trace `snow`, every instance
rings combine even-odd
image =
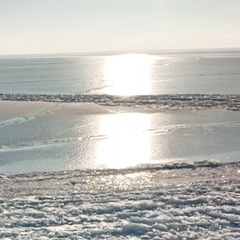
[[[167,167],[151,168],[145,167],[136,169],[71,171],[57,172],[19,174],[15,175],[7,174],[0,175],[0,239],[136,239],[240,239],[240,209],[239,202],[240,198],[239,163],[232,164],[207,164],[184,167],[180,166],[173,168]]]
[[[35,94],[6,94],[0,93],[0,100],[7,101],[34,101],[57,102],[82,102],[95,103],[106,106],[113,106],[138,107],[144,107],[156,109],[158,108],[160,109],[183,110],[183,109],[188,110],[221,109],[236,111],[240,111],[240,95],[238,94],[231,95],[229,94],[225,95],[221,94],[181,94],[149,95],[123,96],[114,95],[96,94],[85,94],[67,95]]]

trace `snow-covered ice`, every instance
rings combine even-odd
[[[180,164],[161,166],[144,166],[136,168],[120,169],[71,171],[40,173],[14,174],[0,174],[0,239],[7,239],[135,239],[227,239],[240,239],[240,183],[239,179],[240,173],[240,163],[215,164],[204,162],[196,164]]]
[[[220,109],[236,111],[240,110],[240,94],[225,94],[227,95],[219,94],[182,94],[148,95],[125,96],[100,94],[85,94],[65,95],[57,94],[59,95],[43,94],[6,94],[0,93],[0,100],[9,101],[33,101],[56,102],[88,102],[95,103],[106,106],[112,106],[143,107],[152,109],[156,109],[187,110],[193,110]]]

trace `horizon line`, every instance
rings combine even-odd
[[[172,48],[158,49],[138,50],[107,50],[99,51],[101,50],[95,51],[86,51],[66,52],[46,52],[26,53],[18,53],[0,54],[1,57],[8,56],[28,56],[47,55],[110,55],[114,54],[133,53],[137,53],[135,54],[142,53],[147,53],[160,52],[165,53],[169,51],[176,52],[189,51],[187,52],[194,51],[209,51],[228,50],[240,50],[240,47],[200,47],[196,48]]]

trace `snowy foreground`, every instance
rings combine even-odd
[[[199,164],[185,164],[165,166],[151,166],[120,170],[103,170],[69,171],[50,173],[36,173],[12,175],[6,174],[0,174],[0,239],[228,239],[240,239],[240,163],[224,164],[214,164],[206,162]]]

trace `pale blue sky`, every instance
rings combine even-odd
[[[173,49],[184,48],[208,48],[231,47],[240,47],[240,0],[0,0],[0,54],[44,53],[59,52],[78,52],[101,51],[136,50]]]

